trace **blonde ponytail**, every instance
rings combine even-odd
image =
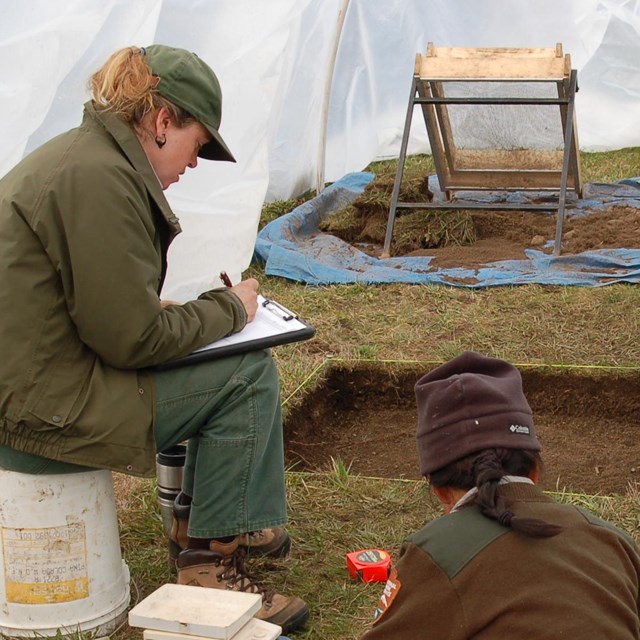
[[[112,54],[100,69],[91,76],[89,83],[93,101],[98,109],[111,111],[130,124],[139,124],[146,115],[158,107],[158,95],[155,90],[158,80],[152,73],[150,68],[145,59],[144,49],[132,46],[121,49]]]

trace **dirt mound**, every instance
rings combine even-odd
[[[420,209],[407,212],[399,211],[395,222],[391,256],[434,256],[431,264],[435,267],[476,267],[494,261],[525,258],[524,250],[532,247],[551,255],[555,237],[557,216],[555,212],[480,210],[449,210]],[[390,172],[384,172],[369,183],[362,194],[350,205],[335,213],[322,223],[321,229],[336,236],[372,256],[379,257],[382,252],[394,179]],[[640,248],[640,210],[627,207],[616,207],[591,215],[579,215],[567,208],[565,212],[561,253],[567,255],[605,248]],[[424,174],[414,173],[404,178],[399,201],[412,202],[430,202],[433,195],[428,187],[427,178]]]

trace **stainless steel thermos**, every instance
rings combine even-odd
[[[160,452],[156,456],[157,496],[165,535],[169,535],[171,528],[174,501],[181,489],[183,472],[186,454],[186,445],[179,444]]]

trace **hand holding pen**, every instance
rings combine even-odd
[[[228,288],[240,299],[245,309],[247,316],[247,322],[251,322],[255,317],[258,305],[257,298],[257,293],[259,284],[256,279],[252,278],[242,281],[236,285],[233,284],[225,271],[220,272],[220,278],[224,285]]]

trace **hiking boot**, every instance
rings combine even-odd
[[[230,590],[258,594],[262,596],[262,607],[253,617],[281,626],[283,635],[305,626],[309,617],[309,611],[303,600],[297,597],[289,597],[268,591],[256,582],[254,577],[247,572],[245,565],[246,547],[239,546],[239,536],[227,543],[212,540],[209,544],[209,549],[187,549],[180,552],[177,560],[178,584]]]
[[[270,529],[264,529],[244,534],[239,537],[239,545],[245,547],[248,555],[259,556],[284,557],[289,553],[291,541],[285,529],[281,527],[275,527]],[[174,567],[180,552],[188,547],[188,537],[187,530],[190,511],[190,501],[181,491],[175,499],[173,509],[173,519],[168,543],[169,549],[170,562]]]
[[[275,527],[273,528],[263,529],[243,534],[239,538],[239,546],[245,547],[248,556],[268,556],[278,558],[287,556],[290,550],[291,542],[290,538],[285,529],[281,527]]]

